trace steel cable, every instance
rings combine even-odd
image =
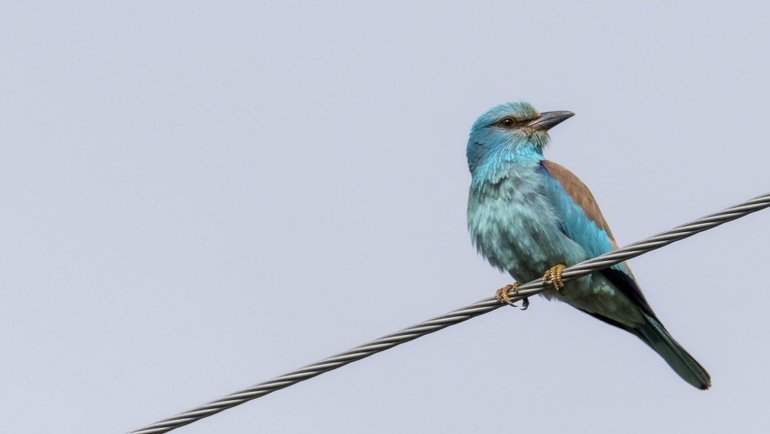
[[[472,318],[495,310],[503,306],[496,298],[490,297],[472,304],[383,337],[291,372],[172,417],[134,431],[130,434],[147,434],[164,433],[289,386],[420,337]],[[566,282],[603,269],[736,219],[770,206],[770,192],[740,204],[701,218],[617,250],[566,268],[562,273],[562,280]],[[516,301],[546,290],[541,280],[536,280],[520,286],[511,298]]]

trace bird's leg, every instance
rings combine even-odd
[[[520,285],[517,281],[515,283],[507,285],[497,290],[495,296],[499,302],[508,304],[515,307],[517,306],[512,300],[509,294],[509,290],[513,290],[515,295]],[[529,306],[529,301],[527,297],[522,300],[522,310],[526,310]]]
[[[547,287],[547,286],[551,285],[555,288],[557,292],[561,291],[565,286],[562,280],[561,275],[563,270],[567,268],[564,264],[557,264],[551,268],[546,271],[543,276],[542,281],[543,285]]]

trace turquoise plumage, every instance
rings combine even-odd
[[[507,272],[519,282],[527,282],[538,278],[548,271],[557,283],[561,268],[557,264],[571,265],[616,249],[617,245],[591,193],[579,179],[565,168],[543,158],[543,149],[549,141],[547,130],[574,115],[569,112],[537,112],[529,103],[517,102],[497,106],[480,117],[473,125],[467,147],[467,158],[472,177],[468,205],[468,225],[472,240],[477,249],[494,267]],[[569,282],[561,290],[549,289],[542,294],[546,297],[563,301],[605,322],[634,334],[659,354],[687,382],[700,389],[710,388],[710,375],[669,334],[653,312],[640,290],[627,264],[621,263],[609,269]]]

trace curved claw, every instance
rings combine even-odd
[[[508,294],[512,289],[515,295],[520,283],[513,283],[500,288],[496,291],[495,296],[499,302],[507,304],[515,307],[519,307],[512,301],[512,297]],[[522,310],[528,308],[529,303],[527,299],[524,299]]]
[[[563,270],[567,268],[564,264],[557,264],[551,268],[546,271],[543,276],[542,281],[543,286],[547,286],[552,285],[557,292],[562,290],[565,286],[562,280],[561,275]]]
[[[523,311],[528,309],[530,304],[529,299],[528,297],[522,300],[522,305],[521,310]]]

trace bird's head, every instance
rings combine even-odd
[[[539,113],[533,106],[526,102],[513,102],[496,106],[478,118],[472,127],[467,146],[467,157],[470,170],[474,177],[478,169],[486,171],[490,165],[497,167],[499,162],[508,161],[524,164],[531,163],[538,163],[543,159],[542,150],[549,140],[548,130],[575,114],[568,111],[556,111]]]

